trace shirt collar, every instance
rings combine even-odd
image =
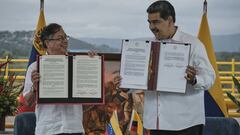
[[[173,41],[179,41],[180,39],[180,35],[181,35],[178,27],[176,25],[175,28],[176,26],[176,31],[173,37],[172,38]]]

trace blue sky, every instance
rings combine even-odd
[[[69,35],[76,37],[90,37],[113,38],[130,38],[149,37],[153,36],[148,28],[146,8],[155,0],[45,0],[44,7],[46,23],[55,22],[61,24]],[[34,30],[36,26],[39,14],[40,0],[0,0],[0,31],[5,30],[15,31],[16,30]],[[222,35],[240,33],[240,0],[208,0],[208,19],[212,35]],[[198,30],[201,19],[204,0],[169,0],[174,5],[176,12],[176,25],[178,25],[180,29],[190,34],[197,35]]]

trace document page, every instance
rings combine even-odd
[[[39,70],[40,74],[39,89],[39,98],[67,98],[68,96],[68,57],[64,55],[45,55],[39,57]]]
[[[122,78],[120,86],[122,88],[142,89],[147,89],[148,83],[148,71],[150,55],[151,47],[151,42],[141,41],[135,41],[131,40],[129,41],[123,41],[122,51],[121,62],[120,74]]]
[[[157,91],[177,92],[181,93],[185,93],[187,80],[183,77],[185,76],[185,71],[188,65],[190,49],[190,45],[178,44],[166,43],[168,44],[161,44],[159,61],[158,74],[157,87]]]
[[[73,56],[73,97],[76,98],[99,98],[101,97],[102,85],[102,63],[101,56],[95,56],[92,58],[86,55],[81,55],[77,56]]]

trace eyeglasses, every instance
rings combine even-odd
[[[66,35],[64,36],[62,36],[58,38],[53,39],[55,38],[50,38],[46,40],[56,40],[60,42],[64,42],[66,39],[68,41],[70,38],[70,36]]]

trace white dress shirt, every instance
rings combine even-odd
[[[144,102],[144,106],[143,121],[144,127],[148,129],[171,130],[175,131],[184,129],[200,124],[205,124],[204,96],[204,90],[208,90],[213,84],[215,80],[215,72],[209,60],[204,46],[197,38],[177,30],[175,34],[171,40],[176,41],[187,43],[191,43],[190,61],[188,65],[196,67],[197,73],[196,78],[197,82],[193,87],[191,84],[187,84],[186,93],[182,94],[182,93],[159,92],[153,91],[145,91]],[[174,85],[174,82],[171,83]]]
[[[81,117],[83,116],[82,105],[74,105],[68,104],[70,105],[62,104],[37,104],[36,107],[35,111],[36,117],[36,125],[35,134],[38,135],[50,135],[64,133],[84,133],[84,131],[82,123],[83,118]],[[24,87],[23,95],[25,96],[28,92],[29,93],[33,84],[31,80],[31,75],[32,71],[36,69],[36,61],[29,66],[27,72]]]

